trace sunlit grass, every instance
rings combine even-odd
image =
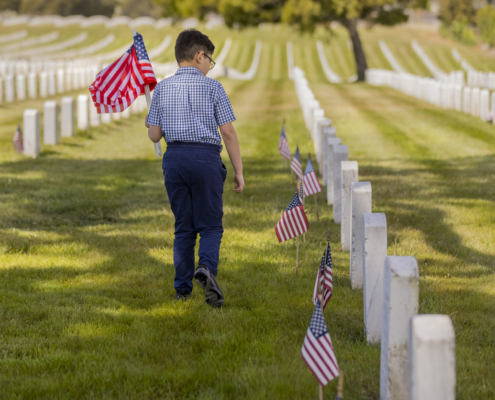
[[[225,65],[244,71],[250,67],[257,37],[264,41],[257,77],[251,83],[221,79],[234,107],[245,168],[246,190],[241,196],[233,193],[232,171],[225,150],[222,155],[228,168],[224,197],[224,234],[218,278],[227,300],[223,310],[213,310],[206,305],[201,291],[195,288],[191,301],[178,303],[173,299],[173,220],[163,183],[163,175],[143,126],[144,114],[64,138],[59,146],[42,146],[41,157],[35,161],[16,154],[10,140],[25,107],[42,109],[43,100],[0,104],[0,380],[3,398],[65,398],[262,399],[316,399],[319,387],[301,359],[300,349],[312,312],[311,298],[316,270],[324,248],[326,231],[330,227],[334,266],[334,295],[325,314],[340,366],[346,375],[345,399],[378,399],[380,347],[366,345],[363,333],[362,292],[350,290],[348,254],[341,252],[340,227],[333,224],[331,208],[326,206],[324,195],[318,196],[321,221],[317,221],[312,197],[305,203],[311,227],[300,247],[299,277],[295,278],[295,240],[278,245],[273,228],[297,188],[276,149],[283,118],[292,152],[299,143],[304,164],[313,147],[303,121],[293,84],[287,77],[286,39],[293,40],[295,63],[305,70],[313,91],[349,149],[350,160],[358,160],[360,180],[372,182],[374,211],[387,213],[389,254],[416,256],[420,269],[420,312],[450,314],[456,327],[458,399],[495,398],[490,368],[493,363],[495,228],[493,175],[495,171],[495,127],[465,114],[443,110],[388,89],[360,85],[329,85],[316,52],[316,37],[300,36],[284,26],[268,26],[263,30],[229,31],[223,28],[209,34],[220,51],[227,34],[234,40]],[[377,48],[378,39],[383,37],[395,55],[408,44],[400,63],[424,74],[423,68],[411,57],[409,30],[362,30],[366,51]],[[153,30],[141,32],[157,45],[166,33],[178,34],[180,26],[153,35]],[[348,53],[341,70],[351,72],[347,44],[342,35],[340,50]],[[335,381],[325,388],[325,397],[334,398],[336,388]],[[384,66],[381,53],[368,59]]]

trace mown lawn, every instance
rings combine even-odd
[[[311,297],[317,268],[324,246],[326,229],[330,227],[334,264],[334,294],[325,314],[341,369],[346,373],[345,399],[378,399],[380,349],[366,344],[363,332],[362,292],[350,290],[348,255],[340,250],[340,227],[334,225],[323,195],[319,196],[320,219],[317,223],[312,200],[306,203],[311,228],[300,248],[299,277],[294,274],[295,241],[278,245],[274,226],[296,189],[276,149],[282,120],[286,119],[287,132],[292,150],[298,142],[304,159],[314,149],[304,125],[292,82],[288,80],[284,31],[262,31],[232,32],[233,42],[227,65],[244,70],[249,67],[256,37],[262,37],[264,45],[257,78],[252,82],[222,81],[232,101],[244,159],[246,188],[241,196],[231,192],[233,171],[222,152],[229,170],[225,190],[225,230],[218,278],[227,299],[223,310],[209,309],[200,290],[194,289],[192,301],[177,303],[173,298],[173,218],[168,205],[160,162],[154,159],[152,145],[147,139],[141,116],[78,134],[55,147],[42,146],[42,156],[35,161],[16,155],[10,144],[13,132],[25,106],[42,108],[41,100],[0,106],[0,392],[5,399],[147,398],[152,399],[316,399],[318,391],[316,381],[300,358],[300,348],[313,311]],[[359,84],[334,86],[325,81],[313,39],[293,34],[295,63],[305,69],[317,98],[337,128],[338,135],[349,147],[350,159],[359,161],[360,180],[372,182],[374,212],[386,212],[389,232],[389,254],[416,256],[420,267],[420,312],[450,314],[457,333],[458,399],[495,398],[492,368],[495,357],[494,197],[495,127],[465,114],[442,110],[390,90]],[[335,397],[336,382],[325,388],[326,399]],[[218,34],[219,49],[225,37]]]

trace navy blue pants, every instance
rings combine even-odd
[[[175,236],[173,254],[174,264],[176,273],[174,283],[175,290],[192,291],[193,286],[192,282],[195,270],[195,257],[194,250],[198,232],[200,236],[199,251],[199,265],[206,265],[216,277],[219,258],[219,252],[223,231],[222,219],[223,215],[223,202],[222,198],[224,182],[226,178],[227,171],[220,157],[221,147],[213,144],[174,142],[167,144],[167,149],[163,157],[163,166],[165,185],[173,213],[175,217]]]

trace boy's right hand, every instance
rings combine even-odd
[[[240,193],[243,191],[244,185],[244,179],[242,174],[235,174],[234,176],[234,180],[235,186],[233,190],[236,193]]]

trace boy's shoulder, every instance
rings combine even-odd
[[[178,75],[174,74],[174,75],[169,76],[159,82],[156,86],[160,88],[172,84],[179,84],[190,80],[191,75]],[[194,75],[194,79],[199,83],[205,84],[215,89],[223,88],[222,84],[217,80],[203,75]]]

